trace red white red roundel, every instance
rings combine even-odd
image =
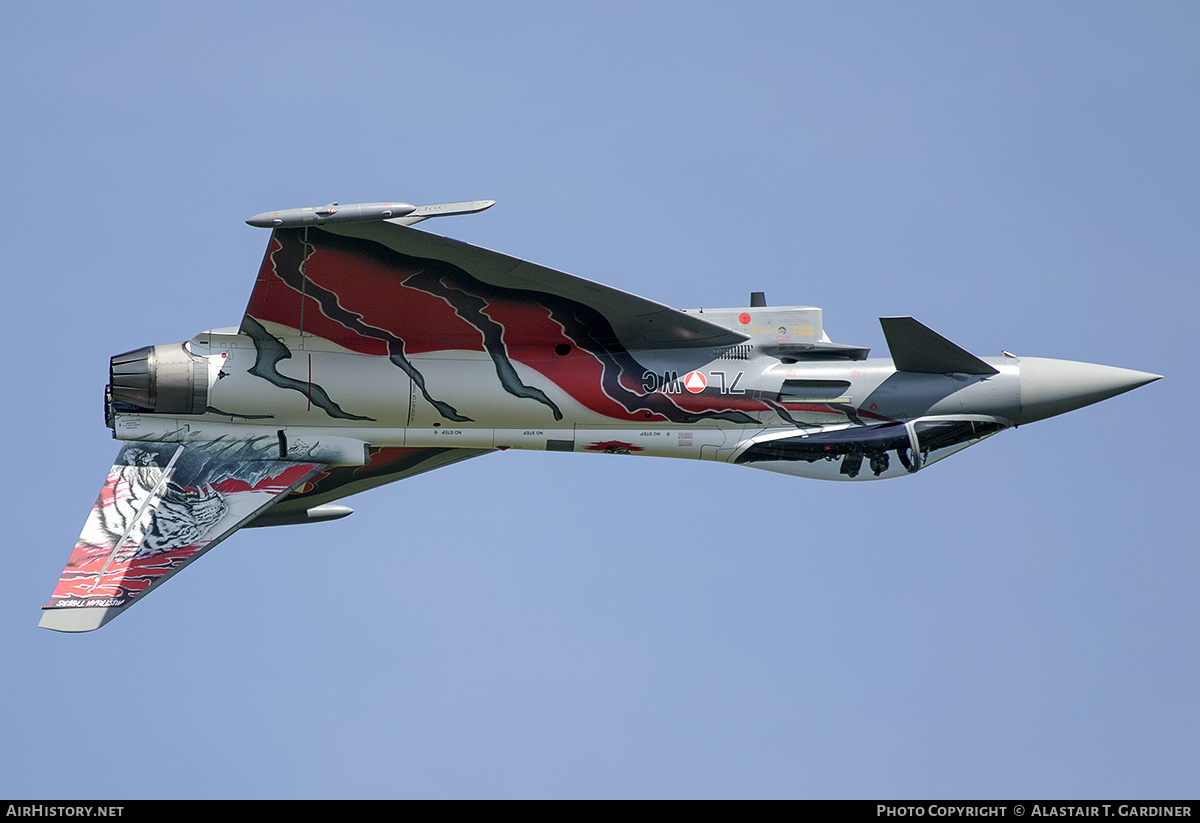
[[[704,391],[707,385],[707,380],[703,373],[699,371],[691,371],[684,378],[684,386],[688,392],[697,393]]]

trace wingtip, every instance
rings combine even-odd
[[[93,631],[102,627],[119,613],[120,609],[89,607],[85,608],[44,608],[38,627],[64,633],[79,633]]]

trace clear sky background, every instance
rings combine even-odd
[[[196,3],[8,4],[0,32],[4,273],[6,591],[0,603],[0,796],[50,799],[174,797],[1190,797],[1200,794],[1200,658],[1195,411],[1200,208],[1200,7],[1193,3]],[[269,233],[242,222],[267,209],[394,199],[416,203],[495,198],[486,214],[427,222],[422,227],[542,263],[680,307],[745,305],[753,289],[775,304],[821,305],[830,337],[887,356],[878,316],[910,314],[971,351],[1077,359],[1165,374],[1167,379],[1073,414],[1007,432],[915,476],[884,483],[822,484],[734,466],[608,456],[502,452],[352,498],[357,514],[337,523],[240,532],[102,631],[72,637],[35,626],[118,447],[101,420],[109,355],[239,322]]]

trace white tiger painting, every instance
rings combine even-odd
[[[114,466],[105,490],[85,525],[80,541],[86,548],[111,553],[115,550],[114,561],[127,562],[136,557],[150,557],[170,550],[197,543],[228,513],[228,507],[222,496],[209,485],[191,489],[178,484],[170,477],[163,483],[164,469],[157,464],[158,456],[142,448],[128,447],[123,454],[127,464]],[[172,469],[173,476],[179,469]]]
[[[125,444],[110,471],[47,608],[96,607],[119,608],[207,550],[209,546],[232,530],[245,516],[296,485],[317,469],[319,465],[269,459],[279,452],[274,438],[262,443],[157,443],[138,441]]]

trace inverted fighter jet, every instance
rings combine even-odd
[[[483,211],[492,201],[423,205],[379,203],[266,212],[246,221],[273,230],[241,324],[202,332],[187,341],[147,347],[112,357],[105,402],[107,425],[122,446],[39,624],[64,632],[94,631],[241,527],[312,523],[346,516],[345,496],[506,448],[717,460],[807,478],[850,481],[905,477],[1005,429],[1075,410],[1159,379],[1159,375],[1093,364],[1029,357],[976,357],[908,316],[880,319],[891,357],[870,359],[866,348],[834,343],[825,333],[819,307],[770,307],[758,292],[744,308],[680,310],[536,264],[411,228],[427,218]]]

